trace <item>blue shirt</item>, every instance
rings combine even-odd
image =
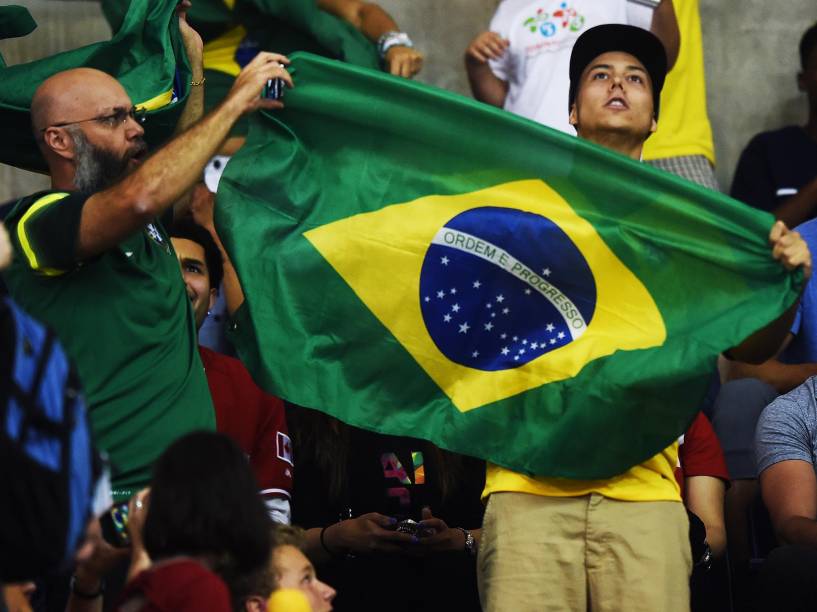
[[[804,289],[796,317],[790,332],[794,335],[793,340],[781,356],[781,361],[792,364],[817,362],[817,282],[812,278]],[[817,255],[817,219],[812,219],[795,228],[802,236],[806,242],[813,256]]]

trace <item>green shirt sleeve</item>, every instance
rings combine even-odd
[[[15,212],[16,224],[12,221],[11,228],[19,248],[20,253],[31,269],[42,274],[53,276],[65,273],[74,268],[78,262],[76,255],[80,220],[83,206],[88,198],[87,194],[59,192],[51,192],[32,199],[30,203]]]

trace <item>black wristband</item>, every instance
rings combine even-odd
[[[93,593],[88,593],[77,588],[76,583],[76,575],[72,575],[70,582],[70,589],[71,593],[81,599],[90,600],[96,599],[104,594],[106,585],[104,579],[100,581],[100,585],[97,591]]]
[[[320,532],[320,543],[325,552],[333,559],[346,559],[354,557],[349,552],[343,553],[334,552],[328,548],[324,538],[325,531],[332,525],[327,525],[322,528]]]

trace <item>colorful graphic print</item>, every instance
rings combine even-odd
[[[543,37],[548,38],[552,37],[561,30],[568,30],[572,32],[578,32],[584,26],[585,18],[566,2],[561,2],[558,8],[552,14],[547,12],[542,8],[538,9],[535,15],[526,19],[522,24],[533,33],[539,32]]]

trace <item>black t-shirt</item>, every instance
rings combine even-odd
[[[319,469],[309,449],[299,447],[297,434],[294,452],[298,467],[293,494],[293,523],[305,528],[326,526],[349,516],[356,517],[369,512],[377,512],[400,519],[409,518],[419,521],[422,506],[430,506],[435,517],[442,518],[449,526],[476,529],[481,526],[483,509],[480,497],[484,484],[485,462],[462,456],[456,469],[457,480],[444,499],[440,493],[440,458],[450,470],[453,462],[447,454],[441,454],[427,442],[413,438],[388,436],[350,427],[346,465],[347,483],[337,501],[329,499],[329,477],[325,469]],[[335,610],[394,610],[479,610],[475,573],[475,560],[462,550],[419,558],[398,555],[358,556],[353,559],[336,560],[318,567],[319,577],[337,589]],[[287,414],[291,433],[299,426],[298,408]]]
[[[777,130],[758,134],[751,140],[742,153],[736,169],[730,193],[733,197],[762,210],[771,211],[787,199],[794,195],[804,186],[817,177],[817,142],[811,139],[800,126],[790,126]]]

